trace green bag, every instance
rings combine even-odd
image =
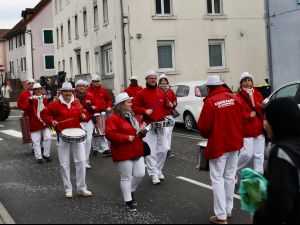
[[[251,216],[254,216],[255,212],[264,205],[267,199],[267,190],[268,182],[264,176],[257,172],[249,168],[245,168],[241,173],[241,178],[239,192],[241,199],[242,210],[246,211],[246,212],[250,213]]]

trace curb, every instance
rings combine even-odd
[[[0,203],[0,224],[16,224],[15,222],[9,214],[1,202]]]

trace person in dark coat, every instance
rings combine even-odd
[[[265,174],[268,180],[268,198],[266,204],[261,208],[256,211],[253,221],[256,224],[295,224],[300,222],[300,138],[300,110],[295,100],[288,98],[280,98],[270,102],[270,103],[266,109],[266,121],[263,123],[269,137],[273,142],[273,146],[270,153],[268,164]]]

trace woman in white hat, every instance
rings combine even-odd
[[[239,172],[248,165],[252,158],[253,158],[255,172],[256,171],[263,174],[264,170],[264,158],[265,142],[265,138],[263,134],[264,129],[263,128],[264,115],[262,109],[263,96],[261,95],[259,91],[254,88],[254,76],[246,72],[241,75],[240,82],[240,87],[239,96],[243,102],[244,120],[244,147],[241,151],[239,157],[239,161],[238,170]]]
[[[85,111],[79,101],[75,98],[73,94],[74,90],[71,83],[64,83],[61,90],[62,94],[60,95],[59,99],[49,104],[47,108],[42,111],[42,119],[49,125],[54,127],[57,132],[59,136],[63,130],[73,128],[82,128],[80,123],[86,119]],[[70,153],[72,150],[76,169],[76,177],[77,191],[79,195],[86,197],[92,196],[91,192],[87,190],[86,181],[86,165],[84,143],[68,143],[59,138],[58,149],[59,158],[62,176],[64,184],[65,190],[66,198],[73,198],[72,187],[70,172]]]
[[[133,114],[131,98],[127,93],[122,93],[116,97],[116,101],[113,114],[108,119],[106,123],[106,128],[105,130],[107,139],[111,142],[111,152],[113,161],[114,161],[121,176],[121,187],[123,195],[128,211],[133,212],[137,211],[136,208],[137,205],[134,198],[134,193],[145,175],[144,152],[144,148],[142,138],[145,134],[145,130],[144,126],[140,124],[138,117]]]
[[[48,105],[48,101],[45,97],[44,99],[42,94],[43,90],[42,86],[38,83],[33,84],[33,96],[27,99],[25,105],[25,109],[29,118],[31,137],[33,143],[33,147],[36,159],[38,164],[43,164],[43,157],[47,162],[51,162],[53,160],[50,158],[51,142],[51,136],[50,131],[48,127],[42,119],[41,114],[42,110]],[[43,142],[44,152],[42,155],[41,144],[42,136],[44,140]]]

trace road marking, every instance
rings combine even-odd
[[[182,134],[178,133],[174,133],[172,134],[176,137],[180,137],[190,139],[196,140],[200,141],[204,139],[202,138],[199,136],[200,137],[195,136]]]
[[[21,118],[23,116],[9,116],[9,118]]]
[[[0,201],[0,222],[3,222],[5,224],[16,224],[12,217],[10,215],[7,211],[6,209]]]
[[[0,125],[0,127],[5,127],[2,125]]]
[[[20,132],[13,130],[2,130],[1,132],[0,130],[1,133],[11,136],[18,138],[22,138],[23,137],[21,132]]]
[[[2,137],[1,139],[0,137],[0,141],[3,141]]]
[[[179,176],[180,177],[175,177],[178,179],[191,183],[204,188],[208,189],[213,190],[213,187],[202,183],[196,181],[191,179]],[[234,197],[235,198],[239,200],[240,200],[240,196],[235,194]]]

